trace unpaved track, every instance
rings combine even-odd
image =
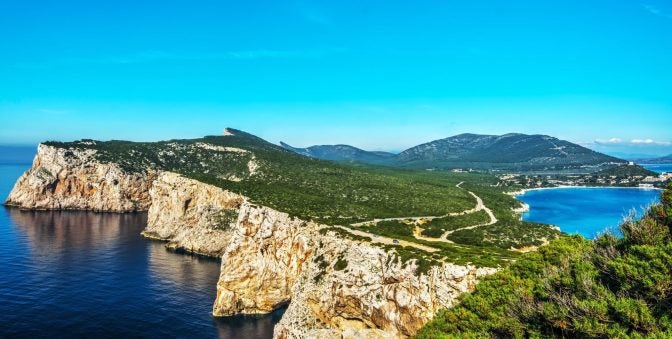
[[[476,201],[476,206],[471,209],[459,212],[450,213],[439,216],[424,216],[385,218],[375,219],[368,221],[350,224],[351,227],[358,227],[370,224],[375,224],[382,221],[399,221],[410,220],[416,222],[422,219],[431,220],[439,218],[444,218],[450,216],[457,216],[474,213],[483,210],[488,214],[490,221],[486,223],[465,227],[445,232],[440,238],[425,237],[421,235],[422,228],[416,225],[413,231],[413,235],[416,239],[421,240],[435,242],[454,243],[446,238],[456,231],[472,229],[479,227],[491,225],[495,224],[498,220],[495,216],[491,209],[485,206],[481,198],[471,191],[467,191],[470,195],[474,197]],[[410,246],[416,248],[429,252],[436,252],[438,249],[420,244],[403,240],[399,240],[366,232],[343,226],[336,226],[352,234],[360,236],[370,237],[374,242],[392,245]],[[460,182],[455,186],[459,188],[465,182]],[[394,243],[395,240],[399,243]]]
[[[347,227],[341,226],[335,226],[347,231],[352,234],[360,236],[370,237],[374,243],[381,243],[391,245],[410,246],[425,251],[430,252],[434,252],[438,251],[438,249],[413,242],[397,239],[393,239],[388,237],[373,234],[359,230],[355,230]],[[395,240],[399,243],[393,243]]]
[[[414,216],[404,217],[382,218],[376,218],[372,220],[356,223],[350,224],[350,226],[356,227],[363,226],[369,224],[375,224],[379,222],[388,221],[402,221],[406,220],[417,221],[422,219],[433,220],[431,219],[444,218],[450,216],[458,216],[473,213],[483,209],[483,205],[482,201],[473,193],[468,191],[469,194],[476,198],[477,203],[475,207],[471,209],[466,210],[459,212],[454,212],[436,216]],[[457,188],[461,188],[460,186],[465,182],[461,182],[456,185]]]

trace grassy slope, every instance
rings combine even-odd
[[[623,238],[605,235],[591,242],[578,236],[565,236],[542,248],[538,252],[527,254],[504,270],[483,280],[472,294],[463,295],[459,306],[442,312],[419,332],[418,338],[467,337],[637,337],[645,336],[668,337],[672,335],[672,185],[663,194],[661,204],[653,207],[642,220],[626,222],[621,227]]]
[[[254,136],[237,131],[235,136],[210,136],[199,139],[141,143],[123,141],[58,143],[50,142],[46,144],[58,147],[90,148],[98,150],[98,157],[101,161],[118,163],[128,171],[140,172],[150,169],[171,171],[248,196],[253,202],[280,210],[300,218],[332,225],[343,225],[377,218],[440,215],[472,208],[475,202],[465,189],[454,187],[458,182],[465,181],[463,186],[481,196],[501,221],[495,225],[477,229],[467,234],[457,231],[454,237],[458,245],[419,241],[408,234],[396,234],[394,228],[374,228],[370,232],[425,244],[441,250],[432,256],[416,249],[395,247],[402,257],[496,266],[503,260],[514,258],[517,254],[506,250],[510,247],[534,244],[540,236],[553,237],[558,233],[547,227],[530,227],[512,214],[511,208],[519,205],[514,199],[501,193],[503,188],[490,187],[497,179],[487,175],[403,170],[362,165],[351,166],[313,159],[295,154]],[[225,152],[199,147],[200,143],[216,146],[239,148],[249,152]],[[446,227],[453,229],[476,219],[478,215],[466,216],[455,225]],[[252,174],[248,166],[251,161],[259,168]],[[497,238],[500,233],[504,235],[501,241]]]
[[[250,135],[242,134],[237,136],[208,137],[190,140],[179,140],[151,143],[139,143],[120,141],[98,142],[94,145],[85,145],[77,143],[47,143],[54,146],[65,147],[92,148],[99,150],[99,157],[102,161],[117,162],[130,171],[143,171],[148,168],[171,171],[230,190],[244,194],[257,203],[272,207],[301,218],[312,219],[329,224],[342,224],[382,217],[441,214],[468,209],[473,199],[464,191],[454,187],[457,179],[450,176],[434,176],[423,173],[369,167],[357,168],[309,158],[295,154]],[[221,152],[196,147],[197,143],[244,149],[250,153]],[[258,174],[250,175],[247,164],[252,160],[259,165]],[[239,181],[229,180],[233,177],[243,179]]]

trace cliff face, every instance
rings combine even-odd
[[[324,226],[291,218],[286,214],[268,208],[244,204],[228,246],[223,254],[221,272],[213,314],[219,316],[243,313],[266,313],[289,302],[288,308],[275,330],[275,336],[280,338],[369,337],[403,337],[415,334],[441,308],[451,306],[458,295],[472,288],[480,276],[494,272],[494,269],[479,269],[448,264],[433,268],[426,274],[416,275],[414,263],[403,265],[395,255],[372,245],[339,237],[331,231],[320,231]]]
[[[39,145],[37,154],[30,169],[20,177],[6,201],[7,205],[30,209],[72,209],[117,212],[146,211],[150,204],[149,189],[157,173],[150,171],[143,173],[127,173],[114,164],[104,164],[97,161],[94,156],[97,151],[93,150],[63,149],[44,145]]]
[[[226,191],[214,186],[205,184],[170,172],[163,172],[158,175],[149,192],[151,203],[148,213],[148,223],[143,235],[152,238],[168,241],[168,247],[209,256],[217,257],[221,256],[231,237],[232,228],[238,217],[238,209],[245,200],[243,196]]]
[[[252,314],[267,313],[290,302],[292,289],[314,249],[315,244],[312,233],[305,222],[291,218],[286,214],[264,207],[260,207],[245,203],[241,208],[230,242],[222,257],[222,267],[217,288],[217,295],[213,311],[214,316],[225,316],[243,313]]]
[[[95,150],[63,149],[41,145],[32,167],[19,179],[7,200],[8,205],[34,209],[77,209],[120,212],[148,210],[148,223],[143,235],[168,241],[168,247],[211,256],[222,256],[222,267],[212,314],[219,316],[266,313],[288,304],[287,310],[275,329],[275,338],[318,338],[403,337],[413,335],[442,308],[452,306],[458,295],[472,288],[478,278],[495,270],[445,264],[441,267],[434,267],[426,273],[418,274],[414,263],[401,263],[394,254],[368,243],[343,238],[323,225],[292,218],[286,214],[267,207],[252,204],[243,196],[169,172],[127,173],[115,164],[105,164],[95,160]]]

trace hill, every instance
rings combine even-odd
[[[499,136],[495,135],[462,134],[426,143],[401,152],[397,158],[395,164],[402,167],[425,168],[468,168],[492,170],[515,170],[519,171],[538,170],[556,170],[579,169],[597,170],[606,165],[625,163],[623,160],[602,154],[573,143],[544,135],[507,134]]]
[[[469,196],[455,187],[455,179],[417,176],[410,173],[388,170],[368,170],[304,157],[245,132],[228,128],[225,136],[208,136],[197,139],[161,141],[157,142],[102,141],[85,140],[70,143],[48,142],[44,144],[65,148],[71,147],[98,150],[97,156],[101,161],[117,163],[129,172],[140,172],[149,169],[175,172],[197,180],[243,194],[264,205],[284,211],[307,220],[313,219],[328,223],[368,220],[377,217],[389,217],[409,215],[439,214],[459,210],[471,204]]]
[[[299,148],[293,147],[281,141],[280,145],[284,148],[299,154],[318,159],[334,161],[359,162],[369,164],[385,164],[395,157],[395,154],[386,152],[377,152],[367,151],[348,145],[318,145],[305,148]]]
[[[169,171],[246,196],[254,203],[281,211],[303,220],[311,220],[327,225],[346,226],[364,235],[363,239],[372,234],[389,237],[412,245],[396,249],[406,258],[420,258],[425,268],[445,261],[495,266],[518,255],[512,248],[541,244],[543,239],[551,239],[559,233],[550,227],[521,221],[511,210],[520,206],[517,201],[504,193],[505,187],[495,187],[498,178],[489,175],[435,172],[366,166],[352,166],[305,157],[242,131],[227,129],[224,136],[208,136],[198,139],[145,142],[80,140],[75,142],[46,142],[45,145],[68,150],[91,150],[99,162],[118,164],[125,172]],[[472,230],[467,226],[483,223],[484,216],[490,221]],[[476,195],[482,200],[481,207],[474,208]],[[341,228],[333,228],[347,236],[353,236]],[[421,248],[433,248],[430,254]]]
[[[397,155],[380,152],[369,152],[345,145],[329,146],[316,146],[300,149],[283,144],[285,148],[303,155],[324,160],[353,161],[371,164],[414,169],[470,169],[490,171],[537,171],[589,173],[604,170],[619,164],[625,164],[626,161],[594,151],[576,144],[545,135],[529,135],[512,133],[499,136],[495,135],[462,134],[422,144],[408,149]]]
[[[638,165],[628,165],[621,165],[608,168],[598,172],[594,173],[594,175],[599,176],[614,176],[622,178],[630,177],[635,176],[639,176],[643,177],[652,176],[657,177],[658,173],[655,172]]]

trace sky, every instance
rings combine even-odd
[[[0,1],[0,144],[34,144],[42,140],[121,139],[149,141],[220,134],[225,126],[242,129],[275,143],[283,141],[296,146],[345,143],[371,150],[402,150],[420,143],[461,133],[503,134],[510,132],[551,135],[609,153],[658,155],[672,152],[672,1],[515,0],[503,1],[373,1],[253,1],[126,1]]]

